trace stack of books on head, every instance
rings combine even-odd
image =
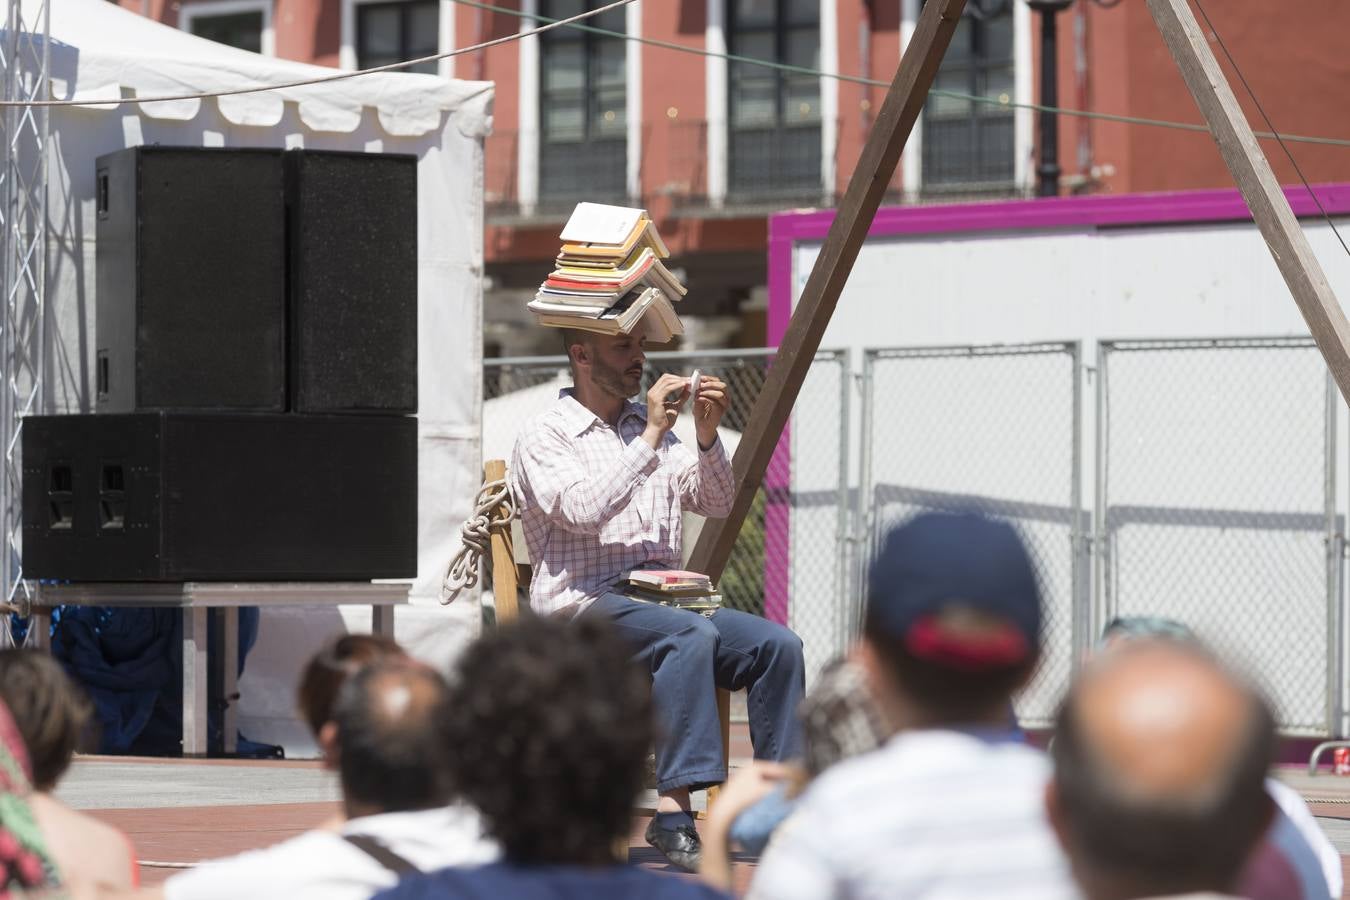
[[[633,570],[626,576],[622,591],[625,595],[635,599],[702,611],[713,611],[720,607],[722,598],[706,574],[682,570]]]
[[[688,291],[662,263],[670,254],[645,210],[580,202],[560,235],[563,243],[555,269],[528,305],[539,325],[585,330],[608,334],[629,334],[643,321],[649,342],[665,343],[684,331],[673,307]]]

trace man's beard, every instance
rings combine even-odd
[[[641,373],[630,375],[621,370],[609,366],[597,360],[592,363],[592,379],[595,384],[614,395],[625,399],[630,398],[639,391],[641,384]]]

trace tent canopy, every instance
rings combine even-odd
[[[121,96],[161,96],[287,82],[331,73],[335,70],[278,60],[222,46],[149,20],[103,0],[59,0],[50,4],[50,55],[53,95],[95,104],[51,108],[47,164],[47,336],[43,354],[43,412],[92,412],[96,349],[96,158],[136,145],[305,148],[414,154],[418,160],[418,298],[419,420],[418,573],[410,591],[413,605],[398,612],[398,638],[422,657],[443,666],[479,629],[476,604],[438,605],[440,582],[480,482],[481,314],[483,251],[483,138],[490,128],[493,85],[417,74],[382,73],[311,86],[229,97],[120,106],[96,103]],[[319,643],[340,628],[365,630],[371,622],[366,608],[265,610],[256,646],[241,684],[241,721],[250,737],[301,749],[307,739],[293,712],[293,688],[298,668]],[[33,0],[23,0],[32,23]]]
[[[160,96],[228,90],[264,84],[278,84],[334,75],[334,70],[255,54],[197,37],[143,17],[103,0],[63,0],[51,4],[51,69],[54,98],[94,103],[130,96]],[[390,72],[308,86],[221,97],[216,101],[224,118],[232,124],[267,128],[281,122],[286,102],[297,103],[300,121],[315,132],[352,133],[361,126],[364,107],[375,108],[382,128],[392,136],[417,136],[438,130],[447,112],[465,134],[484,135],[487,121],[481,110],[466,100],[492,90],[488,83],[451,81],[428,75]],[[199,115],[202,99],[143,104],[141,113],[152,118],[187,121]]]

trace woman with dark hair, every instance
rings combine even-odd
[[[25,763],[32,789],[26,802],[54,860],[68,880],[111,889],[130,888],[139,885],[139,871],[131,842],[123,832],[80,811],[73,810],[51,795],[73,759],[73,754],[86,735],[94,712],[90,701],[54,658],[44,652],[19,649],[0,650],[0,694],[26,751]]]
[[[634,800],[641,789],[646,757],[653,735],[649,679],[630,663],[631,651],[607,622],[585,618],[570,622],[527,616],[482,638],[466,652],[455,674],[448,751],[460,793],[483,815],[488,834],[500,843],[505,861],[487,866],[407,876],[381,899],[444,898],[538,900],[561,897],[713,900],[725,896],[699,883],[649,872],[616,860],[615,843],[630,830]]]
[[[0,899],[58,889],[61,885],[56,866],[28,800],[32,794],[32,767],[21,733],[8,708],[0,702]]]

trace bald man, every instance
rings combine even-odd
[[[1075,878],[1089,900],[1229,895],[1242,869],[1270,822],[1275,809],[1263,784],[1276,747],[1273,720],[1265,701],[1197,647],[1170,640],[1140,640],[1101,656],[1085,671],[1060,710],[1052,752],[1056,770],[1045,799],[1051,824],[1070,859]]]
[[[361,669],[341,686],[330,721],[321,728],[319,737],[328,767],[337,769],[347,821],[340,832],[317,829],[265,849],[203,864],[167,880],[162,891],[167,900],[236,900],[241,897],[283,897],[287,900],[367,900],[378,891],[394,886],[405,873],[494,862],[499,853],[496,843],[485,836],[479,813],[455,802],[447,749],[449,745],[450,695],[446,681],[429,667],[406,660],[393,659]]]

